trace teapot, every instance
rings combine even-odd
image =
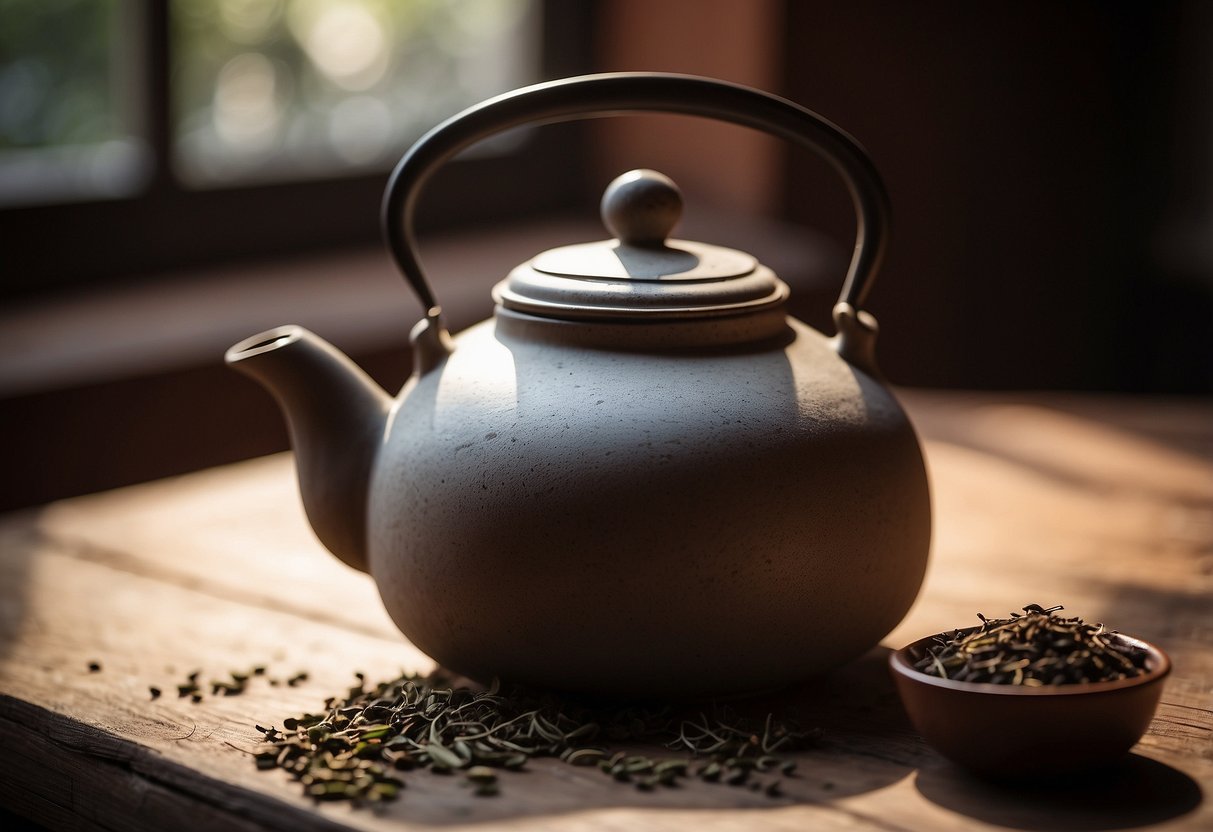
[[[614,73],[576,77],[527,87],[475,105],[431,130],[406,153],[390,177],[381,211],[389,250],[427,312],[410,334],[414,371],[394,399],[331,345],[297,325],[268,330],[230,348],[225,361],[270,388],[288,420],[305,512],[319,540],[346,564],[372,574],[388,613],[412,643],[450,670],[485,683],[495,677],[556,690],[631,697],[713,697],[777,688],[827,671],[871,649],[904,617],[921,587],[930,544],[931,510],[925,466],[914,429],[875,365],[876,320],[861,307],[882,258],[888,227],[888,197],[861,145],[836,126],[797,104],[751,88],[682,74]],[[493,290],[494,316],[452,337],[416,253],[413,225],[418,195],[432,172],[461,149],[509,128],[638,111],[691,114],[763,130],[823,155],[847,183],[858,216],[855,251],[833,316],[838,332],[829,337],[787,315],[788,286],[747,252],[669,238],[682,207],[675,183],[655,171],[629,171],[607,187],[601,213],[613,239],[552,249],[513,269]]]

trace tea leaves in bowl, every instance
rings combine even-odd
[[[1037,604],[1030,604],[1005,619],[988,619],[978,612],[981,627],[941,634],[914,664],[915,669],[932,676],[966,682],[1018,685],[1029,687],[1113,681],[1138,676],[1146,672],[1146,652],[1099,624],[1087,624],[1080,618],[1067,618],[1056,615],[1063,607],[1044,608]]]

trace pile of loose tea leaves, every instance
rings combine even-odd
[[[363,675],[345,699],[327,699],[324,712],[284,720],[281,728],[256,726],[265,739],[254,755],[258,769],[284,769],[301,783],[306,795],[322,800],[384,801],[394,799],[404,785],[403,773],[416,769],[461,777],[476,796],[497,795],[499,770],[521,770],[532,757],[554,757],[572,765],[596,767],[605,775],[645,791],[676,785],[687,777],[745,787],[776,797],[781,794],[781,777],[792,775],[796,764],[785,753],[814,745],[820,734],[768,716],[760,721],[747,720],[718,705],[687,715],[666,707],[623,706],[614,709],[575,703],[518,688],[503,692],[497,681],[486,690],[454,685],[446,677],[406,675],[367,689]],[[671,753],[655,756],[612,749],[616,746],[665,746]]]
[[[982,625],[971,632],[956,631],[936,637],[934,643],[914,665],[916,669],[926,674],[959,681],[1029,686],[1076,684],[1117,680],[1142,675],[1145,671],[1146,653],[1100,625],[1085,624],[1081,618],[1065,618],[1053,614],[1065,608],[1061,606],[1046,608],[1031,603],[1007,619],[989,619],[978,613]]]

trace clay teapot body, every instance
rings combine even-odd
[[[393,400],[334,348],[297,326],[272,330],[234,346],[226,360],[266,384],[280,400],[289,421],[307,515],[322,542],[347,563],[372,573],[391,617],[410,640],[449,669],[487,682],[493,676],[565,690],[624,695],[712,696],[774,687],[822,672],[871,648],[902,619],[920,588],[930,541],[930,505],[924,465],[913,428],[874,367],[875,320],[858,308],[880,258],[887,212],[879,179],[855,141],[804,108],[747,88],[682,76],[607,74],[555,82],[501,96],[455,117],[420,140],[398,166],[385,196],[385,225],[393,254],[430,313],[412,332],[415,372]],[[702,114],[764,129],[820,151],[844,174],[856,202],[860,239],[835,317],[840,332],[830,339],[786,315],[787,286],[748,254],[666,238],[679,211],[677,189],[657,173],[636,171],[619,178],[604,196],[603,215],[616,240],[548,251],[516,269],[495,288],[496,315],[451,339],[414,254],[411,213],[421,185],[435,166],[478,139],[519,124],[610,114],[628,109]]]

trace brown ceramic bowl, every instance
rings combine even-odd
[[[913,725],[929,744],[954,762],[984,775],[1011,778],[1034,777],[1110,763],[1125,754],[1144,734],[1157,707],[1171,664],[1165,653],[1149,643],[1122,635],[1121,639],[1147,652],[1146,673],[1130,679],[1086,684],[1033,687],[955,681],[925,674],[912,667],[936,637],[923,638],[890,654],[890,667],[898,692]]]

